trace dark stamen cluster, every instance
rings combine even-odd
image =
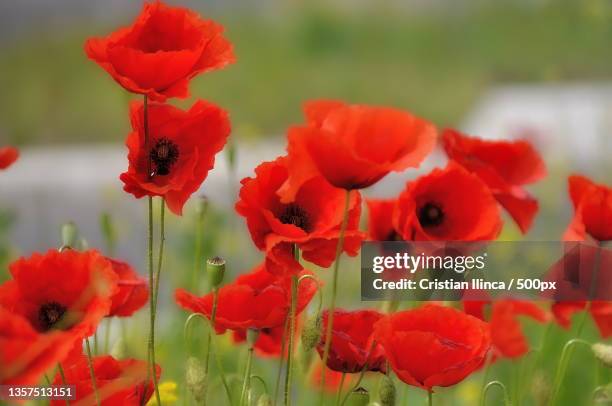
[[[422,227],[426,228],[429,227],[434,227],[439,225],[443,222],[444,218],[444,213],[440,206],[435,203],[425,203],[419,210],[418,208],[417,216]]]
[[[154,175],[168,175],[172,166],[175,164],[179,156],[179,151],[177,145],[167,138],[159,138],[150,152],[150,159],[154,166]]]
[[[61,320],[67,309],[62,305],[54,301],[43,304],[39,309],[38,314],[38,319],[42,330],[47,331],[51,329]]]
[[[279,216],[279,220],[284,224],[292,224],[301,229],[308,232],[310,225],[309,217],[306,211],[296,204],[288,204],[285,208],[281,215]]]

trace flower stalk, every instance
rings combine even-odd
[[[297,275],[292,275],[291,280],[291,294],[289,318],[288,350],[287,361],[287,370],[285,380],[284,403],[287,406],[291,405],[291,385],[293,364],[294,342],[296,320],[296,313],[299,281]],[[299,249],[296,244],[293,246],[294,256],[297,262],[299,260]]]
[[[342,250],[344,243],[344,237],[348,222],[350,197],[350,190],[345,190],[345,202],[343,212],[343,217],[340,229],[334,264],[332,280],[332,291],[325,335],[325,342],[324,351],[322,359],[323,368],[326,367],[331,345],[331,341],[333,328],[333,321],[336,302],[339,264]],[[323,403],[325,380],[325,373],[323,373],[321,379],[321,387],[320,404]]]

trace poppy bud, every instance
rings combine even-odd
[[[62,248],[71,248],[75,247],[77,240],[78,231],[75,223],[71,221],[72,222],[65,223],[62,227],[61,231],[62,239]]]
[[[347,399],[345,404],[348,406],[367,406],[370,401],[370,397],[369,393],[366,389],[362,387],[358,387],[350,393]]]
[[[601,343],[594,343],[591,348],[594,354],[597,359],[605,366],[612,369],[612,345],[609,345]]]
[[[190,357],[187,361],[186,376],[185,381],[188,389],[198,403],[202,402],[205,400],[207,388],[207,383],[206,374],[203,367],[198,359],[194,357]]]
[[[381,406],[391,406],[395,405],[396,395],[396,390],[393,381],[387,375],[383,375],[383,376],[380,382],[379,391],[379,397],[381,402]]]
[[[321,318],[319,314],[314,317],[310,317],[304,322],[304,326],[302,330],[301,339],[302,345],[305,352],[308,352],[314,348],[319,342],[321,335]]]
[[[205,196],[200,196],[196,201],[196,206],[195,210],[197,215],[201,216],[206,212],[208,205],[208,198]]]
[[[256,406],[272,406],[272,401],[270,397],[267,393],[265,393],[261,395],[258,400]]]
[[[124,359],[126,357],[127,351],[126,345],[124,340],[120,338],[113,344],[113,345],[110,351],[110,355],[114,358],[118,360]]]
[[[226,261],[218,256],[208,259],[206,265],[206,270],[210,286],[215,290],[222,282],[224,277]]]

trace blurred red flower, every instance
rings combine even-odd
[[[214,167],[215,154],[222,150],[230,133],[230,124],[227,113],[216,105],[199,100],[187,112],[172,106],[163,104],[152,104],[148,106],[149,142],[145,146],[144,115],[143,103],[135,102],[131,104],[130,114],[133,131],[128,135],[126,142],[129,151],[128,155],[129,165],[127,172],[122,173],[120,177],[124,184],[124,190],[139,198],[146,196],[163,196],[170,210],[176,214],[181,216],[183,206],[193,192],[198,190],[210,170]]]
[[[463,302],[464,309],[466,313],[485,321],[488,320],[490,325],[493,352],[495,356],[511,358],[516,358],[525,355],[529,350],[529,344],[523,332],[517,316],[527,316],[541,323],[546,323],[551,319],[548,313],[533,302],[508,299],[494,301],[467,301]],[[484,310],[486,306],[490,306],[490,313],[487,317]]]
[[[339,188],[350,190],[368,187],[376,182],[392,171],[402,171],[411,167],[417,167],[435,146],[436,130],[433,125],[406,112],[390,108],[361,105],[349,105],[339,101],[319,100],[306,103],[304,108],[307,124],[290,128],[288,138],[289,170],[291,175],[282,191],[283,199],[291,199],[297,193],[301,184],[319,173],[333,185]]]
[[[232,283],[221,287],[218,292],[218,303],[215,321],[215,329],[222,334],[226,329],[235,330],[254,329],[258,330],[283,326],[290,306],[291,286],[291,279],[287,277],[280,277],[268,272],[262,263],[250,273],[241,275]],[[212,309],[213,299],[212,293],[198,297],[182,289],[177,289],[175,293],[175,299],[178,305],[189,311],[203,314],[210,319]],[[317,283],[309,278],[302,281],[299,286],[297,302],[297,315],[309,304],[317,289]],[[303,271],[298,275],[304,275],[309,272]]]
[[[602,337],[607,338],[612,336],[612,302],[608,301],[594,301],[589,304],[588,310],[596,325]],[[587,301],[565,301],[563,302],[557,302],[553,304],[551,309],[556,321],[564,328],[569,329],[571,325],[571,319],[574,314],[586,310]]]
[[[34,385],[38,383],[46,371],[55,367],[57,363],[65,359],[71,350],[74,340],[70,334],[59,330],[54,330],[44,333],[38,332],[26,318],[0,307],[0,385]]]
[[[103,406],[112,406],[116,405],[135,406],[145,404],[154,392],[152,377],[149,377],[147,362],[133,359],[117,360],[110,356],[99,356],[93,358],[93,366],[98,394]],[[83,359],[71,367],[64,370],[65,382],[58,371],[53,381],[53,385],[75,385],[74,392],[76,396],[76,401],[70,401],[74,405],[95,405],[96,401],[87,359]],[[51,400],[50,406],[59,406],[65,404],[65,400]],[[156,374],[158,380],[161,373],[160,367],[156,364]]]
[[[115,81],[130,92],[147,95],[151,100],[163,102],[170,97],[186,98],[189,94],[188,87],[190,79],[200,73],[221,68],[235,61],[232,44],[223,37],[223,27],[211,20],[204,20],[194,12],[184,8],[167,6],[160,1],[145,4],[141,13],[130,27],[120,29],[104,38],[91,38],[86,41],[85,50],[89,58],[95,61],[112,76]]]
[[[451,386],[461,381],[481,366],[491,345],[490,327],[485,322],[452,308],[435,305],[426,305],[419,308],[395,313],[384,317],[374,327],[374,337],[383,347],[391,367],[403,382],[431,391],[434,386]]]
[[[112,269],[111,263],[95,250],[83,252],[68,249],[63,251],[51,250],[44,254],[35,253],[29,258],[22,258],[12,263],[9,267],[12,278],[0,286],[0,305],[9,311],[26,318],[34,330],[43,333],[53,330],[69,331],[75,338],[86,338],[94,333],[100,320],[109,313],[111,305],[111,297],[116,291],[117,276]]]
[[[19,151],[13,147],[8,146],[6,147],[0,147],[0,170],[6,169],[14,163],[18,159],[19,155]]]
[[[394,227],[403,239],[409,241],[432,240],[465,241],[492,240],[500,234],[502,226],[498,205],[486,185],[475,175],[470,173],[459,165],[451,161],[445,169],[438,169],[409,183],[399,197],[393,216]]]
[[[397,199],[366,199],[366,203],[368,208],[368,217],[367,226],[369,239],[375,241],[392,241],[400,239],[393,225],[393,212],[397,203]]]
[[[497,200],[510,214],[523,233],[528,231],[538,210],[538,202],[522,186],[541,180],[546,174],[546,167],[539,154],[529,142],[523,140],[513,141],[491,141],[467,136],[453,129],[448,129],[443,132],[442,139],[444,148],[449,158],[457,162],[485,182]]]
[[[117,285],[118,289],[111,299],[111,308],[108,316],[129,317],[144,306],[148,302],[149,294],[148,283],[146,279],[138,275],[132,267],[125,262],[109,258],[107,258],[111,264],[113,270],[118,278]]]
[[[564,240],[571,241],[580,241],[584,240],[589,236],[599,241],[605,241],[612,240],[612,188],[605,185],[596,184],[587,178],[579,175],[574,175],[569,177],[568,181],[569,185],[569,192],[575,212],[574,217],[564,234]]]
[[[292,199],[283,203],[278,194],[279,188],[289,177],[287,166],[290,160],[286,157],[279,157],[275,161],[262,163],[255,170],[256,177],[243,179],[236,210],[241,215],[245,217],[252,238],[256,246],[267,253],[266,261],[268,270],[276,274],[298,272],[301,268],[299,262],[295,260],[293,253],[293,244],[297,245],[304,260],[311,262],[322,267],[329,267],[333,262],[342,222],[345,192],[332,186],[320,176],[313,177],[301,185]],[[364,234],[359,229],[359,221],[361,209],[361,198],[358,191],[352,191],[349,205],[349,215],[343,249],[351,256],[357,255]]]
[[[367,370],[386,372],[386,361],[383,348],[380,344],[376,344],[372,348],[373,340],[372,334],[374,324],[384,316],[375,310],[361,310],[349,312],[337,308],[334,312],[332,331],[332,337],[329,355],[327,362],[327,367],[335,371],[351,373],[361,372],[367,364]],[[321,340],[317,346],[317,350],[322,359],[325,345],[325,334],[328,318],[328,311],[324,311],[323,316],[323,323]]]

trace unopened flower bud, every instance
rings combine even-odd
[[[305,352],[309,352],[311,350],[319,343],[321,335],[321,325],[322,323],[320,315],[315,315],[317,316],[307,318],[305,322],[302,330],[301,337],[302,346]]]
[[[61,230],[62,240],[62,248],[73,248],[76,246],[77,240],[78,231],[76,226],[74,222],[68,222],[63,225]]]
[[[207,385],[206,373],[202,365],[198,359],[194,357],[190,357],[187,361],[186,374],[185,382],[188,389],[198,403],[203,402],[206,397]]]
[[[396,391],[395,386],[391,378],[384,374],[380,382],[379,391],[379,396],[382,406],[391,406],[395,405],[396,395]]]
[[[267,393],[265,393],[261,395],[258,400],[256,406],[272,406],[272,401],[270,397]]]
[[[597,359],[605,366],[612,369],[612,345],[601,343],[594,343],[591,348],[594,354]]]
[[[350,406],[367,406],[370,401],[370,397],[369,393],[366,389],[362,387],[358,387],[349,394],[345,405]]]
[[[222,282],[224,277],[226,261],[222,258],[218,257],[214,257],[207,260],[206,265],[206,270],[208,277],[209,283],[212,288],[217,288]]]

